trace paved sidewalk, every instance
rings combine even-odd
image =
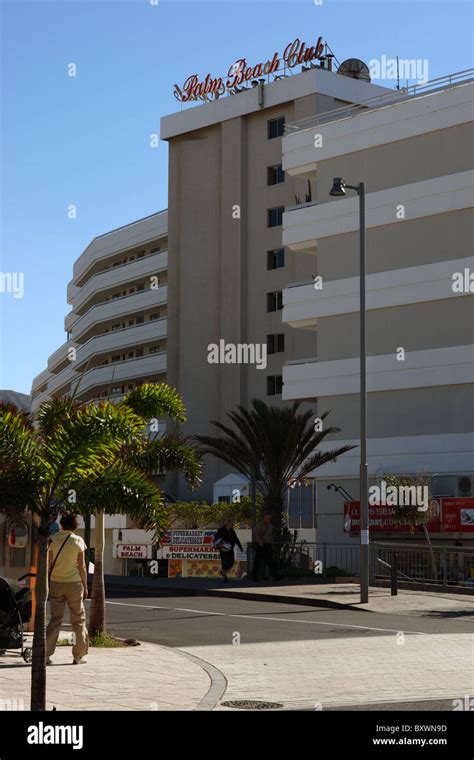
[[[54,656],[55,665],[47,667],[47,709],[60,711],[81,710],[116,711],[229,710],[225,703],[232,700],[256,700],[275,702],[285,708],[322,710],[349,705],[459,699],[472,692],[473,634],[433,634],[388,632],[377,635],[312,640],[282,641],[229,645],[185,647],[182,651],[144,642],[139,647],[91,649],[85,666],[72,666],[71,646],[58,647]],[[0,710],[29,709],[31,669],[18,655],[12,654],[1,659]]]
[[[226,693],[215,709],[221,710],[232,709],[221,704],[231,700],[256,700],[276,702],[287,708],[324,710],[330,707],[446,699],[451,701],[472,693],[473,675],[472,665],[473,639],[472,634],[406,634],[394,634],[297,641],[252,643],[235,646],[230,645],[188,647],[186,651],[212,662],[222,673],[227,682]]]
[[[143,711],[204,709],[206,703],[202,704],[211,686],[211,680],[207,672],[197,662],[175,650],[153,644],[143,643],[139,646],[117,648],[90,648],[86,665],[72,666],[71,646],[58,646],[53,659],[54,665],[47,667],[47,710],[55,708],[59,711],[80,710],[126,710]],[[0,659],[0,710],[11,709],[11,701],[22,709],[29,710],[30,700],[31,666],[24,663],[18,654],[8,653]],[[67,638],[71,632],[63,631],[59,638]]]
[[[245,581],[232,581],[225,585],[220,581],[212,579],[194,579],[138,578],[122,576],[106,576],[106,588],[119,588],[133,592],[137,590],[159,593],[161,591],[195,595],[216,595],[260,601],[298,604],[321,607],[358,609],[374,612],[439,617],[454,617],[458,619],[474,619],[474,594],[459,594],[400,590],[397,596],[392,597],[389,588],[370,587],[369,604],[361,604],[359,586],[355,583],[324,584],[311,582],[303,583],[283,581],[277,584],[256,583]]]

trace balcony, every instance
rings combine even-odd
[[[141,292],[131,294],[124,297],[110,300],[92,307],[83,315],[78,318],[74,312],[69,313],[65,320],[65,329],[73,334],[76,341],[96,324],[131,315],[135,315],[140,311],[157,307],[167,302],[167,284],[155,289],[149,288]]]
[[[366,282],[367,299],[366,306],[368,310],[385,308],[465,296],[467,293],[454,293],[452,287],[452,274],[457,271],[462,272],[466,267],[474,270],[474,256],[464,258],[439,262],[432,264],[380,272],[367,275]],[[350,313],[359,312],[359,277],[351,277],[325,282],[322,289],[315,290],[313,281],[292,285],[283,290],[283,307],[282,321],[296,328],[315,329],[318,318]]]
[[[120,351],[164,338],[167,333],[167,318],[159,319],[128,328],[111,332],[93,337],[78,348],[76,358],[60,372],[52,377],[48,384],[48,393],[62,395],[69,392],[71,383],[84,369],[91,358],[115,351]]]
[[[466,345],[407,352],[404,361],[398,361],[395,354],[368,356],[367,361],[367,392],[374,392],[470,383],[474,382],[474,345]],[[344,359],[329,361],[319,361],[313,358],[305,361],[291,362],[283,367],[283,399],[287,400],[358,394],[360,387],[360,371],[359,358]]]
[[[33,414],[35,414],[37,410],[38,410],[42,403],[50,398],[50,395],[48,390],[47,390],[41,394],[34,399],[31,404],[31,410]]]
[[[50,369],[46,368],[35,377],[32,382],[32,393],[38,388],[47,383],[51,375]]]
[[[77,348],[77,344],[73,341],[65,341],[48,359],[48,369],[52,372],[64,363],[68,361],[69,357],[69,350],[72,348]]]
[[[80,286],[86,274],[98,261],[105,260],[112,255],[139,246],[143,247],[166,235],[168,230],[168,214],[166,210],[124,226],[95,238],[75,262],[73,272],[73,283]]]
[[[118,362],[110,365],[95,367],[87,371],[83,376],[78,379],[79,385],[78,397],[80,398],[90,392],[95,387],[106,385],[118,385],[125,382],[148,378],[155,375],[166,372],[166,352],[162,352],[143,357],[122,362]]]
[[[406,221],[469,208],[473,205],[474,169],[457,173],[370,193],[366,197],[366,225],[368,229],[393,224],[402,224],[406,220],[396,219],[396,210],[401,198],[408,211]],[[315,254],[317,249],[318,240],[354,232],[359,230],[359,202],[357,196],[329,201],[316,205],[290,207],[283,217],[283,237],[282,244],[292,250]]]
[[[128,328],[114,331],[101,335],[95,336],[85,343],[81,347],[77,354],[75,365],[78,371],[82,370],[91,357],[100,355],[115,351],[121,351],[162,339],[167,336],[167,318],[163,318],[158,320],[154,320]]]
[[[140,279],[147,278],[165,271],[168,265],[168,251],[161,251],[107,270],[97,274],[90,278],[84,286],[79,289],[73,301],[73,308],[76,313],[86,306],[88,302],[102,291],[106,291],[135,282]]]
[[[413,471],[413,463],[416,462],[417,471],[421,473],[451,473],[455,475],[465,472],[471,472],[474,458],[474,435],[470,433],[446,433],[431,435],[409,435],[390,437],[369,437],[367,441],[367,450],[369,475],[380,478],[381,473],[389,472],[404,475]],[[307,475],[319,479],[358,478],[360,462],[360,442],[359,438],[347,439],[338,437],[321,442],[317,449],[323,452],[345,445],[352,445],[356,448],[346,453],[335,461],[326,463]]]
[[[72,362],[58,373],[51,378],[48,384],[48,393],[50,396],[57,395],[61,396],[64,395],[69,395],[71,382],[78,376],[77,368],[75,362]]]
[[[287,135],[283,140],[283,169],[291,176],[314,177],[317,170],[317,162],[401,140],[408,139],[437,130],[449,128],[472,120],[472,104],[474,92],[473,69],[429,83],[425,86],[415,85],[407,91],[392,91],[362,103],[345,106],[287,126]],[[321,145],[315,148],[315,133],[321,136]]]

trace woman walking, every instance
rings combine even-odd
[[[77,517],[72,514],[63,514],[60,520],[61,529],[54,535],[49,546],[50,558],[50,598],[51,617],[46,631],[47,645],[47,665],[51,665],[65,611],[66,603],[70,612],[70,619],[75,641],[72,648],[73,664],[82,664],[86,662],[85,656],[88,650],[88,634],[86,626],[86,615],[84,607],[84,601],[87,597],[87,576],[85,560],[85,553],[86,545],[82,538],[76,534],[78,523]]]
[[[228,518],[225,521],[223,526],[216,533],[213,543],[219,549],[221,561],[221,574],[224,582],[228,582],[227,572],[233,567],[235,559],[234,554],[234,548],[236,544],[242,552],[243,550],[242,545],[233,528],[234,524],[232,519]]]

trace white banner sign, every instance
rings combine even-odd
[[[117,558],[124,558],[147,559],[147,553],[148,545],[132,544],[117,544]]]

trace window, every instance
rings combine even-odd
[[[161,247],[156,247],[152,249],[151,250],[150,252],[151,254],[161,251]]]
[[[282,164],[278,164],[273,166],[267,167],[267,185],[274,185],[285,182],[285,174],[282,168]]]
[[[124,386],[115,386],[111,388],[111,393],[112,395],[123,394],[124,392]]]
[[[121,360],[121,358],[120,354],[118,355],[114,355],[111,357],[111,361],[112,363],[117,362]]]
[[[230,503],[230,497],[228,496],[219,496],[218,498],[218,502],[221,503]]]
[[[158,345],[156,346],[154,346],[150,347],[149,352],[151,354],[158,353],[160,350],[160,346]]]
[[[282,226],[282,218],[284,210],[284,206],[277,207],[271,208],[267,210],[267,226],[271,227]]]
[[[136,357],[139,358],[143,357],[143,348],[138,348],[136,351]]]
[[[145,256],[145,252],[139,252],[141,253],[137,253],[137,259],[140,259],[144,257]]]
[[[157,313],[153,313],[149,315],[149,320],[151,321],[156,320],[160,318],[160,314],[158,311]]]
[[[282,296],[282,291],[276,291],[267,293],[267,312],[274,312],[283,309]]]
[[[285,337],[283,333],[281,334],[273,334],[267,335],[267,348],[268,354],[273,354],[277,353],[284,352],[285,348]]]
[[[288,488],[288,527],[291,529],[314,528],[315,499],[316,496],[314,483],[309,484],[298,483],[294,488]]]
[[[143,284],[137,285],[137,289],[136,287],[137,292],[139,292],[144,291],[145,287],[145,285]]]
[[[271,396],[278,395],[282,393],[283,381],[281,375],[277,375],[273,376],[267,376],[267,395]]]
[[[281,248],[267,251],[267,270],[271,270],[284,267],[285,265],[285,253],[284,248]]]
[[[268,139],[271,139],[283,136],[285,127],[285,117],[281,117],[269,120],[267,123]]]
[[[125,328],[125,324],[124,322],[122,323],[116,323],[112,325],[111,330],[114,331],[120,330]]]
[[[141,324],[144,323],[144,317],[142,316],[137,316],[136,318],[136,322],[137,324]]]

